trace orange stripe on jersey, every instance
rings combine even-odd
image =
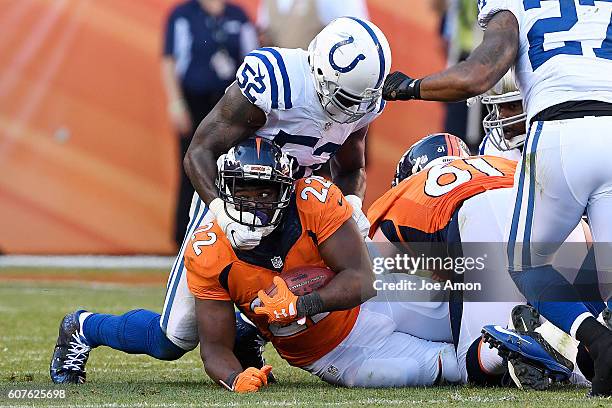
[[[512,187],[517,162],[497,157],[489,156],[477,156],[466,160],[462,159],[456,160],[444,166],[436,166],[418,173],[406,179],[386,193],[372,204],[368,212],[368,218],[371,224],[370,236],[372,236],[382,221],[388,220],[393,222],[397,229],[402,226],[416,229],[425,233],[434,233],[444,228],[449,222],[453,214],[463,201],[488,190]],[[477,164],[481,171],[469,163],[473,160],[481,160]],[[485,172],[488,168],[491,175]],[[499,177],[498,172],[503,173]]]

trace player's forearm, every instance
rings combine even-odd
[[[226,383],[233,374],[241,373],[243,369],[231,349],[223,345],[209,344],[205,342],[201,342],[201,357],[204,364],[207,375],[214,381],[220,385],[222,381]],[[233,384],[226,384],[231,387]]]
[[[514,15],[508,11],[501,11],[494,15],[487,26],[482,43],[474,50],[466,60],[445,70],[418,80],[401,73],[390,74],[386,79],[382,95],[388,100],[402,100],[419,99],[437,101],[459,101],[482,94],[495,85],[510,68],[515,60],[518,49],[518,23]]]
[[[423,78],[420,85],[420,95],[422,100],[449,101],[459,101],[482,94],[494,86],[507,71],[513,58],[511,53],[499,54],[501,44],[496,43],[478,47],[466,60],[442,72]]]
[[[360,168],[349,171],[343,171],[332,165],[332,180],[340,189],[344,195],[355,195],[363,200],[366,188],[366,172],[364,168]]]
[[[376,295],[376,292],[373,286],[374,280],[374,276],[371,270],[352,269],[348,269],[341,272],[332,279],[329,284],[317,291],[322,303],[322,312],[328,312],[340,310],[347,310],[357,306]]]
[[[217,173],[216,162],[216,156],[214,152],[202,146],[191,144],[184,158],[183,163],[185,171],[199,196],[206,204],[210,204],[213,199],[217,197],[217,193],[214,181]]]
[[[486,68],[478,65],[472,62],[465,61],[445,71],[423,78],[421,82],[420,95],[421,99],[425,100],[451,102],[461,101],[481,94],[490,88],[489,83],[492,81],[487,79],[490,75]]]

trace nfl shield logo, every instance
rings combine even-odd
[[[275,256],[275,257],[271,259],[272,264],[275,269],[279,269],[282,268],[283,264],[283,261],[280,256]]]

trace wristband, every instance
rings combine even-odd
[[[298,317],[302,317],[311,316],[322,312],[324,307],[323,302],[318,292],[315,291],[303,296],[298,297],[296,304],[297,314]]]
[[[230,391],[234,391],[234,383],[236,379],[240,373],[238,372],[232,372],[226,379],[225,381],[220,381],[221,384]]]
[[[403,99],[405,96],[405,99],[411,99],[420,100],[421,98],[421,85],[422,79],[416,79],[411,81],[405,89],[401,91]]]

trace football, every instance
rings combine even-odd
[[[301,296],[307,294],[324,286],[332,279],[335,273],[329,269],[324,267],[308,266],[301,266],[281,273],[280,276],[286,283],[289,289],[294,295]],[[276,286],[273,285],[265,291],[270,296],[274,296],[276,293]]]

